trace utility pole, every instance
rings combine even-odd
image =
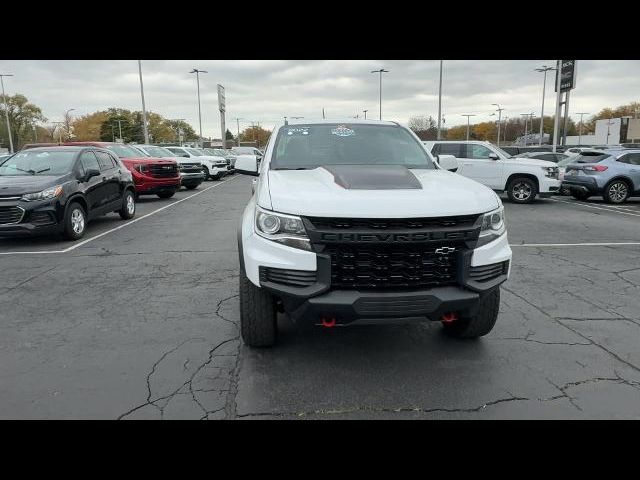
[[[368,110],[363,110],[364,115],[364,119],[367,119],[367,114]]]
[[[501,117],[501,112],[505,109],[501,108],[500,108],[499,104],[495,103],[496,104],[491,104],[498,107],[496,111],[498,112],[498,122],[497,141],[497,145],[499,148],[500,144],[500,137]]]
[[[5,94],[3,78],[6,77],[12,77],[14,74],[0,74],[0,83],[2,87],[2,92],[5,108],[5,116],[8,134],[10,149],[9,153],[14,154],[13,142],[12,138],[8,112],[8,104],[6,94]]]
[[[239,121],[244,119],[239,118],[235,118],[235,119],[237,123],[237,144],[238,148],[240,146],[239,131]],[[287,123],[287,117],[284,117],[285,121],[285,126]]]
[[[566,144],[567,130],[568,120],[569,102],[571,90],[568,90],[565,95],[565,100],[564,104],[565,108],[564,116],[563,129],[563,136],[562,145],[565,146]]]
[[[59,144],[62,144],[62,128],[60,127],[56,127],[58,128],[59,138]],[[61,121],[59,122],[50,122],[56,125],[62,125],[65,123]]]
[[[438,115],[437,136],[437,140],[441,140],[441,125],[442,115],[441,111],[442,99],[442,84],[443,64],[443,60],[440,60],[439,80],[439,84],[438,107]]]
[[[118,120],[120,119],[114,121],[118,122],[119,132],[119,137],[122,142],[124,142],[124,140],[122,136],[121,122],[124,120]]]
[[[461,115],[467,117],[467,125],[466,136],[466,140],[469,141],[470,129],[470,117],[472,116],[476,116],[476,114],[463,114]]]
[[[149,136],[147,124],[147,119],[145,102],[144,93],[142,73],[141,64],[141,60],[138,60],[139,72],[140,84],[142,104],[143,116],[143,124],[144,140],[145,144],[149,144],[150,140],[149,141]]]
[[[385,68],[382,68],[378,70],[371,71],[371,73],[379,73],[379,119],[382,120],[382,73],[389,73],[389,71],[384,69]]]
[[[544,72],[543,88],[542,101],[541,115],[540,132],[540,136],[539,145],[541,147],[544,133],[543,129],[544,109],[545,98],[546,80],[547,72],[552,70],[556,70],[555,68],[544,65],[543,64],[542,68],[535,69],[535,71],[540,72]],[[532,127],[533,129],[533,124]]]
[[[581,145],[581,141],[583,122],[583,116],[589,114],[588,112],[577,112],[576,114],[580,115],[579,134],[579,146]]]
[[[190,73],[196,73],[197,83],[197,90],[198,106],[199,128],[200,148],[203,148],[202,123],[201,116],[201,104],[200,97],[199,74],[202,73],[208,73],[207,71],[201,70],[194,68]]]
[[[524,128],[524,132],[523,139],[525,148],[527,145],[527,118],[531,115],[530,114],[521,114],[524,118],[525,123]]]
[[[558,142],[559,126],[560,108],[561,94],[561,60],[557,60],[556,71],[556,110],[554,122],[553,145],[552,150],[555,154],[557,147]]]

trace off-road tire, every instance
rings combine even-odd
[[[496,322],[498,316],[500,301],[500,289],[496,288],[487,294],[481,295],[476,315],[466,318],[461,318],[451,323],[443,323],[444,330],[447,335],[457,338],[466,339],[474,339],[488,334],[493,328]]]
[[[528,177],[516,177],[511,180],[507,186],[507,194],[510,201],[514,203],[521,204],[526,204],[530,203],[534,201],[538,192],[538,189],[535,181]],[[517,188],[519,184],[523,184],[531,190],[527,198],[520,198],[518,193],[520,189]]]
[[[262,288],[257,287],[247,278],[245,273],[241,270],[239,283],[240,319],[241,335],[244,342],[247,346],[254,347],[268,347],[274,345],[277,335],[277,319],[276,302],[271,293]]]
[[[208,167],[204,166],[203,165],[204,181],[207,181],[210,177],[210,173]]]

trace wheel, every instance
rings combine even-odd
[[[527,177],[517,177],[512,179],[507,187],[507,193],[508,197],[511,202],[523,204],[532,202],[535,198],[537,194],[537,187],[535,181]]]
[[[622,180],[613,180],[606,186],[603,192],[603,198],[607,203],[618,204],[624,203],[630,195],[630,190],[629,186],[626,181]]]
[[[204,181],[207,181],[209,179],[210,175],[208,167],[204,166],[203,165]]]
[[[65,213],[63,235],[66,240],[78,240],[84,236],[86,229],[87,220],[86,211],[80,203],[76,202],[72,202],[67,208]]]
[[[565,186],[562,186],[559,191],[559,194],[563,196],[566,196],[571,195],[571,189]]]
[[[122,219],[127,220],[133,218],[135,215],[136,209],[136,205],[135,196],[130,190],[126,190],[124,195],[122,208],[118,212]]]
[[[251,347],[266,347],[271,346],[275,343],[277,334],[277,321],[276,302],[273,296],[267,291],[254,285],[247,277],[245,273],[241,271],[240,276],[240,286],[239,290],[240,308],[240,317],[241,335],[245,344]]]
[[[496,322],[498,316],[500,301],[500,289],[496,288],[489,293],[481,295],[476,315],[468,318],[462,318],[450,323],[443,323],[443,327],[446,334],[456,338],[466,338],[464,339],[477,338],[486,335],[492,330]]]
[[[577,200],[583,201],[588,199],[591,195],[587,192],[585,192],[571,191],[571,196]]]
[[[160,198],[167,199],[173,197],[175,193],[175,191],[164,191],[166,192],[161,192],[156,195]]]
[[[221,174],[217,174],[217,175],[211,177],[213,180],[218,181],[222,178],[222,175]]]

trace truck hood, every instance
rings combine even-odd
[[[142,157],[129,157],[125,158],[119,158],[125,165],[128,164],[172,164],[176,161],[170,158]]]
[[[526,165],[540,167],[553,167],[558,165],[553,162],[543,160],[524,157],[513,157],[504,161],[510,165],[519,166]]]
[[[189,157],[191,158],[183,157],[162,157],[166,160],[171,160],[176,162],[179,164],[200,164],[201,166],[202,162],[197,158],[199,157]]]
[[[335,173],[336,167],[332,167],[333,173],[322,167],[309,170],[268,170],[268,196],[260,195],[258,201],[263,208],[296,215],[330,217],[381,218],[435,217],[485,213],[499,207],[501,203],[497,195],[489,188],[465,177],[443,170],[409,170],[398,165],[397,170],[405,170],[410,177],[406,177],[412,185],[405,188],[399,184],[392,188],[385,187],[384,176],[380,176],[379,186],[375,186],[376,180],[372,181],[368,187],[356,186],[350,180],[357,182],[358,176],[352,169],[350,178]],[[371,167],[361,166],[361,179],[369,175]]]

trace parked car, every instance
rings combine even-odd
[[[4,154],[0,155],[0,162],[2,162],[12,156],[14,154]]]
[[[236,156],[232,155],[229,150],[224,149],[220,148],[221,149],[213,148],[204,148],[203,151],[208,155],[225,158],[227,165],[228,173],[232,173],[234,168]]]
[[[606,202],[616,204],[624,203],[631,196],[640,195],[640,149],[626,149],[624,150],[602,150],[586,151],[575,157],[573,161],[566,166],[562,185],[570,189],[572,195],[579,200],[585,200],[594,195],[601,195]]]
[[[514,156],[518,156],[523,153],[542,152],[551,152],[553,147],[546,145],[541,146],[537,145],[532,146],[501,146],[500,148],[510,155]]]
[[[204,180],[205,176],[202,163],[201,161],[189,158],[179,157],[172,152],[162,147],[151,145],[141,144],[129,145],[138,150],[144,155],[157,158],[162,158],[175,161],[177,163],[181,180],[181,185],[190,190],[196,189]]]
[[[518,154],[517,158],[533,158],[541,160],[549,161],[557,164],[558,162],[567,158],[571,155],[564,153],[542,152],[527,152],[525,153]]]
[[[203,170],[206,180],[210,178],[217,180],[221,179],[228,171],[226,158],[208,155],[203,151],[197,148],[183,147],[168,146],[167,149],[177,156],[201,162],[203,166]]]
[[[240,332],[248,346],[268,346],[274,344],[277,333],[276,311],[285,311],[294,322],[329,327],[361,323],[402,322],[410,319],[442,321],[445,331],[454,337],[475,338],[489,333],[497,320],[500,300],[500,286],[508,277],[511,257],[501,200],[490,188],[449,171],[458,167],[456,158],[442,154],[438,164],[412,131],[392,121],[350,120],[344,124],[327,121],[276,126],[259,167],[255,155],[240,155],[236,162],[236,172],[256,176],[255,192],[244,211],[238,234],[240,270]]]
[[[29,144],[24,144],[21,150],[24,150],[34,148],[42,147],[57,146],[62,145],[59,143],[33,143]]]
[[[84,236],[88,222],[99,216],[114,212],[118,212],[122,219],[132,219],[136,212],[135,191],[132,175],[121,163],[117,157],[107,150],[90,147],[55,146],[35,148],[21,151],[0,163],[0,236],[25,236],[45,234],[61,234],[68,240],[78,240]]]
[[[150,157],[143,155],[133,147],[119,143],[105,142],[68,142],[64,145],[76,145],[100,147],[108,150],[118,156],[122,163],[132,174],[135,186],[136,195],[156,195],[161,198],[170,198],[180,189],[181,181],[176,161],[160,158]]]
[[[438,156],[445,154],[455,156],[458,160],[459,167],[457,173],[477,181],[489,187],[498,192],[506,192],[510,201],[521,204],[533,202],[536,197],[546,198],[559,191],[561,183],[558,179],[558,167],[552,162],[530,158],[513,157],[498,147],[488,142],[480,141],[424,141],[425,146],[433,155]]]
[[[260,158],[264,155],[262,151],[254,147],[232,147],[231,150],[233,154],[237,156],[240,155],[254,155]]]

